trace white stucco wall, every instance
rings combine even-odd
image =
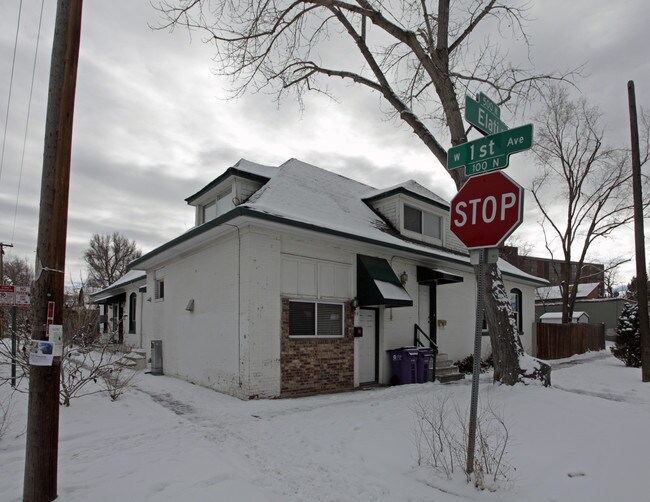
[[[165,296],[163,300],[155,300],[154,272],[147,273],[147,297],[152,299],[147,310],[146,348],[149,352],[151,340],[159,339],[163,340],[163,370],[165,374],[177,376],[196,383],[235,395],[240,395],[239,379],[238,306],[238,238],[232,234],[215,245],[211,245],[164,266]],[[190,299],[194,299],[194,312],[187,312],[186,308]]]
[[[291,234],[254,225],[245,225],[191,253],[180,256],[162,267],[165,279],[165,299],[160,301],[155,300],[154,270],[148,272],[146,297],[152,300],[144,303],[144,346],[149,352],[151,339],[163,339],[163,372],[242,398],[279,396],[281,381],[281,297],[329,300],[347,302],[356,296],[356,255],[363,254],[386,259],[398,277],[403,271],[409,275],[406,289],[414,302],[413,307],[379,308],[378,324],[379,382],[390,383],[391,367],[386,350],[413,344],[413,329],[418,320],[418,300],[417,265],[440,269],[464,277],[463,283],[440,285],[437,289],[437,320],[444,321],[437,331],[439,349],[454,360],[463,358],[473,352],[473,345],[476,289],[474,275],[469,268],[452,264],[417,261],[383,253],[376,248],[343,241],[334,237],[316,240],[310,235]],[[517,286],[523,293],[523,342],[529,353],[532,345],[531,329],[534,318],[534,289],[506,277],[505,282],[507,290]],[[483,339],[483,355],[489,354],[489,339]],[[358,385],[358,355],[355,353],[355,385]],[[187,312],[186,305],[194,299],[194,312]]]

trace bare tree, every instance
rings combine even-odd
[[[94,234],[90,240],[89,244],[89,248],[84,251],[83,257],[88,267],[88,277],[87,284],[90,286],[103,288],[108,286],[113,283],[127,272],[129,263],[133,260],[141,256],[141,252],[137,247],[135,241],[129,239],[118,232],[114,232],[112,235],[108,234],[104,235]]]
[[[633,221],[633,202],[631,196],[631,174],[628,151],[608,147],[604,142],[604,133],[600,125],[600,112],[583,98],[573,101],[565,88],[553,87],[544,98],[544,107],[536,117],[537,138],[533,151],[540,167],[540,174],[533,180],[531,190],[542,216],[541,222],[546,248],[552,254],[559,248],[564,264],[560,271],[561,281],[566,287],[561,288],[562,300],[562,322],[569,322],[573,313],[577,294],[577,285],[583,276],[586,256],[595,241],[607,238],[617,229]]]
[[[5,260],[3,270],[4,280],[3,284],[8,284],[16,286],[28,286],[34,281],[34,272],[33,267],[27,259],[13,256]]]
[[[495,97],[497,102],[515,111],[518,105],[537,95],[548,80],[563,79],[569,75],[536,74],[526,68],[512,66],[494,38],[513,36],[522,44],[529,43],[522,24],[526,21],[526,3],[500,2],[493,0],[466,0],[452,3],[448,0],[395,2],[360,0],[231,1],[227,0],[163,0],[157,6],[163,17],[159,29],[171,29],[180,26],[206,34],[206,41],[215,45],[214,73],[231,78],[233,97],[250,90],[275,92],[278,100],[293,92],[302,105],[302,96],[309,91],[332,96],[331,79],[348,82],[379,94],[388,106],[388,115],[406,124],[444,167],[447,162],[446,144],[457,145],[467,141],[469,131],[464,128],[460,95],[474,93],[480,88]],[[520,356],[524,354],[516,328],[508,321],[510,314],[505,288],[493,288],[491,280],[502,281],[496,265],[486,267],[490,280],[486,282],[486,309],[495,361],[495,378],[510,385],[519,382],[524,372],[520,367]],[[461,169],[449,172],[459,189],[467,180]],[[550,367],[539,364],[533,376],[548,380]]]

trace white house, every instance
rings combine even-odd
[[[386,350],[414,345],[417,324],[453,360],[472,354],[476,284],[466,248],[449,232],[449,203],[414,181],[380,190],[292,158],[278,167],[259,165],[243,159],[185,201],[195,208],[196,226],[131,263],[133,269],[146,271],[146,298],[143,316],[143,347],[149,347],[152,340],[161,340],[164,372],[242,398],[293,396],[347,390],[366,384],[391,382],[391,366]],[[500,260],[505,285],[511,293],[524,346],[531,351],[535,288],[547,283]],[[489,340],[486,336],[484,350],[489,350]],[[422,335],[419,342],[430,345]]]

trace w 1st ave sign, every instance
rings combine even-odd
[[[497,247],[523,222],[523,188],[508,176],[500,171],[470,178],[452,200],[450,218],[450,229],[468,249]]]
[[[510,155],[532,148],[533,134],[533,124],[524,125],[453,147],[448,150],[447,169],[450,170],[465,166],[466,177],[506,168],[508,164]]]

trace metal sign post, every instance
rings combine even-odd
[[[470,410],[468,437],[468,447],[466,472],[471,474],[474,470],[475,442],[476,434],[476,427],[478,400],[481,351],[482,328],[484,313],[485,272],[487,248],[478,250],[479,257],[477,285],[476,317],[475,322],[474,345],[472,380]]]

